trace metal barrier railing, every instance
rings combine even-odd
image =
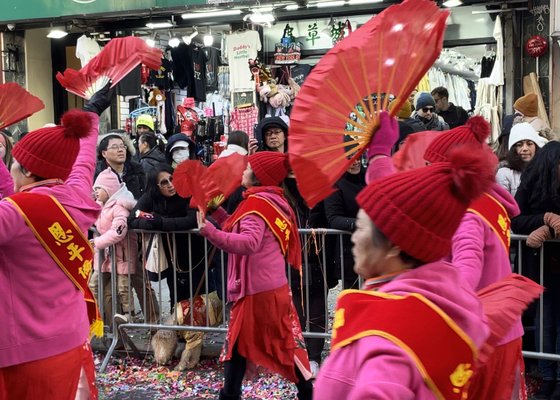
[[[107,322],[106,331],[107,337],[112,340],[100,370],[104,371],[121,338],[134,352],[140,354],[127,334],[127,330],[167,330],[223,333],[227,332],[226,275],[226,262],[227,254],[220,250],[213,251],[209,242],[198,235],[196,230],[180,232],[158,232],[137,230],[132,232],[126,243],[131,255],[136,253],[130,249],[138,245],[139,261],[128,259],[128,263],[137,262],[135,273],[128,271],[128,280],[132,283],[128,286],[129,304],[133,303],[133,291],[140,299],[134,301],[142,311],[142,318],[132,314],[128,322],[120,324],[106,312],[104,301],[98,301],[103,319]],[[295,304],[298,309],[305,338],[325,339],[330,337],[332,313],[337,290],[353,285],[358,288],[361,283],[353,273],[346,268],[345,252],[347,244],[343,238],[352,233],[331,229],[300,229],[303,254],[303,275],[301,281],[291,268],[287,269],[288,281],[291,285]],[[189,312],[187,320],[182,324],[177,323],[177,304],[188,300],[192,311],[194,307],[192,299],[198,294],[207,296],[215,290],[221,302],[223,322],[215,327],[210,324],[208,312],[205,313],[205,324],[195,320],[195,312]],[[148,276],[145,268],[148,243],[155,233],[160,235],[164,249],[161,255],[169,266],[166,270]],[[539,317],[536,329],[538,333],[538,351],[523,351],[525,357],[560,361],[560,355],[543,352],[543,296],[539,301]],[[117,265],[116,250],[109,251],[111,262],[111,305],[113,315],[119,309],[116,279]],[[528,236],[512,235],[512,247],[518,253],[512,270],[521,274],[525,273],[522,260],[525,249],[523,243]],[[544,256],[541,248],[539,259],[539,283],[544,284]],[[98,298],[103,299],[106,286],[103,282],[103,276],[99,273]],[[316,312],[317,301],[323,301],[323,311]],[[331,290],[335,281],[338,289]],[[353,280],[348,279],[351,273]]]

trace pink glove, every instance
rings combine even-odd
[[[546,240],[552,239],[552,235],[551,235],[549,225],[543,225],[543,226],[533,231],[528,237],[526,242],[529,247],[534,248],[540,248]]]
[[[555,233],[556,236],[560,236],[560,217],[559,215],[554,213],[549,212],[544,214],[544,223],[548,226],[554,229]]]
[[[396,119],[391,117],[386,111],[382,111],[379,117],[379,128],[375,132],[368,147],[368,159],[379,155],[390,156],[391,154],[391,150],[399,138],[399,124]]]

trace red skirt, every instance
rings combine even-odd
[[[24,400],[75,400],[82,371],[83,370],[87,378],[91,400],[96,400],[98,395],[95,385],[95,370],[91,347],[86,343],[67,352],[44,359],[7,367],[0,368],[0,400],[9,400],[13,399]]]
[[[233,347],[237,344],[239,354],[250,362],[278,374],[295,383],[299,382],[295,370],[296,366],[306,380],[311,378],[311,374],[308,356],[297,313],[292,301],[292,297],[289,287],[285,285],[277,289],[247,296],[235,302],[231,310],[228,330],[222,354],[221,361],[226,361],[231,359]]]
[[[492,353],[487,363],[477,369],[469,384],[468,395],[468,399],[493,400],[509,400],[513,399],[526,400],[527,396],[524,373],[524,363],[522,355],[522,339],[520,338],[503,345],[496,347],[494,353]],[[514,389],[517,393],[513,397]]]

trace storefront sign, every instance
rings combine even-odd
[[[27,20],[40,19],[79,15],[120,13],[138,10],[147,10],[161,8],[181,7],[198,5],[215,4],[218,0],[109,0],[51,0],[47,1],[43,0],[2,0],[2,11],[0,14],[0,23],[13,22]],[[243,0],[219,0],[220,4],[225,2],[232,3],[240,2]]]

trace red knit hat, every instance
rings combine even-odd
[[[78,155],[80,144],[80,138],[88,136],[91,132],[92,120],[90,113],[79,110],[71,110],[62,116],[62,126],[44,127],[28,133],[12,149],[13,156],[21,166],[34,175],[47,179],[55,178],[66,180]]]
[[[396,174],[374,181],[357,195],[357,203],[367,214],[379,230],[394,244],[407,254],[426,263],[435,261],[449,254],[451,250],[451,240],[462,219],[469,204],[487,190],[494,181],[494,173],[497,162],[496,158],[489,149],[483,152],[477,151],[477,146],[465,145],[451,150],[448,162],[435,163],[428,166]]]
[[[278,186],[286,177],[289,171],[288,156],[284,153],[268,151],[263,151],[250,155],[248,161],[257,179],[261,184],[263,186]]]
[[[466,124],[445,132],[436,138],[427,148],[424,155],[425,160],[432,163],[444,161],[447,161],[448,157],[447,155],[452,147],[461,144],[466,144],[471,143],[476,145],[480,148],[489,136],[491,128],[488,122],[482,116],[474,116],[469,119]]]

